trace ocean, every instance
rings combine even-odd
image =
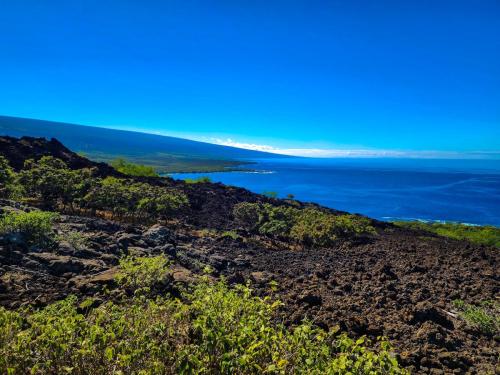
[[[331,159],[285,158],[281,159],[257,159],[254,165],[250,165],[251,171],[242,171],[207,173],[186,173],[170,174],[175,179],[195,178],[208,175],[212,181],[246,188],[257,193],[272,191],[282,198],[292,193],[297,200],[313,202],[336,209],[365,215],[382,220],[450,221],[471,224],[500,226],[500,160],[455,160],[405,159]]]

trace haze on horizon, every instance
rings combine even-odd
[[[0,114],[156,133],[266,151],[311,156],[489,157],[500,153],[500,3],[494,0],[429,2],[367,1],[279,1],[263,3],[180,1],[49,1],[21,0],[3,5],[0,15],[0,45],[3,57],[0,61]]]

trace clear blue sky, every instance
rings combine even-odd
[[[500,151],[500,4],[499,0],[453,1],[311,1],[196,1],[16,0],[3,2],[0,8],[0,114],[142,130],[216,141],[262,144],[282,148],[339,148],[354,149],[460,151]]]

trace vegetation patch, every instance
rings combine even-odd
[[[262,204],[243,202],[234,206],[233,215],[240,224],[251,231],[256,231],[261,234],[277,238],[293,240],[304,245],[319,247],[329,246],[336,240],[342,238],[350,238],[362,235],[377,233],[371,224],[370,219],[354,215],[336,215],[314,208],[299,209],[291,206],[276,206],[266,203]]]
[[[168,279],[170,263],[164,254],[153,257],[145,257],[127,256],[121,259],[119,263],[119,271],[116,275],[115,278],[118,284],[125,289],[130,290],[135,293],[140,292],[149,292],[151,289],[165,284]]]
[[[455,300],[453,303],[454,307],[458,310],[460,315],[470,327],[488,335],[495,335],[499,334],[500,326],[500,304],[494,301],[484,301],[479,306],[468,304],[461,300]]]
[[[198,178],[187,178],[183,180],[188,184],[206,183],[208,183],[212,182],[209,176],[202,176]]]
[[[117,158],[111,162],[111,166],[121,173],[132,176],[155,177],[159,176],[153,167],[140,164],[131,163],[122,158]]]
[[[443,236],[455,239],[466,240],[475,243],[493,246],[500,247],[500,228],[489,226],[479,226],[454,223],[427,223],[414,221],[412,222],[398,221],[393,223],[401,227],[428,231]]]
[[[114,218],[121,219],[150,221],[168,217],[189,204],[187,196],[177,189],[157,186],[128,179],[112,177],[100,178],[94,176],[94,170],[86,169],[70,170],[62,160],[50,156],[46,156],[37,161],[27,160],[22,171],[16,175],[10,170],[4,171],[2,175],[5,180],[9,179],[10,183],[15,186],[14,190],[25,199],[34,200],[46,209],[60,209],[72,212],[80,210],[104,211],[110,212]]]
[[[193,291],[184,295],[185,303],[168,296],[151,299],[140,297],[128,298],[118,303],[108,302],[91,309],[91,303],[78,304],[76,297],[71,297],[36,311],[21,309],[13,312],[0,307],[0,372],[8,374],[41,373],[100,374],[119,373],[134,374],[281,374],[296,373],[319,374],[408,374],[399,365],[391,353],[392,349],[386,341],[380,341],[375,348],[365,337],[355,340],[334,331],[326,332],[305,321],[290,330],[273,320],[273,314],[280,302],[254,296],[247,286],[228,287],[224,281],[213,283],[204,278],[194,287]]]
[[[35,211],[29,212],[6,212],[0,219],[0,235],[8,242],[23,244],[24,243],[30,246],[44,246],[53,244],[55,239],[55,233],[53,230],[53,222],[57,219],[58,215],[52,212]]]
[[[59,241],[65,241],[69,243],[72,247],[78,250],[81,250],[85,248],[89,243],[89,238],[85,236],[81,233],[77,231],[68,231],[63,234],[60,234],[55,237]]]
[[[242,237],[235,231],[225,231],[221,233],[220,237],[224,239],[224,238],[228,238],[234,240],[241,239]]]
[[[99,179],[83,198],[82,201],[84,207],[96,210],[104,210],[112,212],[113,216],[122,219],[134,219],[165,218],[189,204],[187,196],[183,193],[174,189],[170,189],[113,177],[108,177],[104,179]]]

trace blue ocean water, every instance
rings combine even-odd
[[[281,198],[291,193],[299,200],[318,203],[329,207],[354,213],[359,213],[382,220],[406,220],[451,221],[464,223],[500,226],[500,160],[440,160],[418,159],[320,159],[290,158],[288,159],[261,159],[251,166],[255,171],[249,172],[229,172],[194,174],[172,174],[172,177],[179,179],[208,176],[215,182],[221,182],[228,185],[244,187],[256,193],[275,190]]]

